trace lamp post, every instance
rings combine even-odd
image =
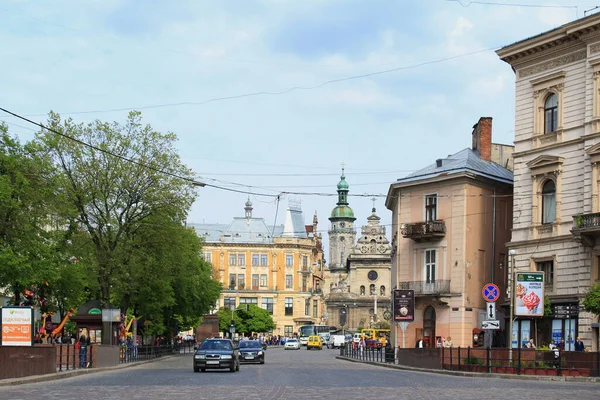
[[[512,345],[513,329],[514,307],[514,280],[515,260],[516,250],[510,248],[509,252],[510,258],[509,279],[509,288],[508,293],[510,297],[510,307],[509,314],[510,318],[509,325],[509,361],[513,362],[512,361]],[[518,343],[518,337],[517,340]]]

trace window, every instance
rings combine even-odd
[[[258,298],[254,297],[241,297],[240,300],[240,305],[245,304],[253,304],[257,305],[258,303]]]
[[[544,105],[544,133],[552,133],[557,130],[558,122],[558,98],[555,93],[551,93],[546,99]]]
[[[594,280],[600,281],[600,256],[597,256],[596,259],[595,273],[593,277]]]
[[[556,188],[555,184],[553,180],[549,179],[544,184],[542,188],[542,223],[545,224],[553,223],[556,218]]]
[[[234,254],[230,254],[229,257],[229,265],[234,266],[236,265],[237,256]]]
[[[288,337],[292,337],[293,333],[293,326],[287,325],[285,326],[284,327],[284,336]]]
[[[243,274],[239,274],[238,277],[238,289],[244,289],[245,287],[245,275]]]
[[[362,285],[360,287],[360,295],[363,296],[365,295],[365,287],[366,286]]]
[[[272,298],[262,298],[262,308],[268,311],[270,315],[273,315],[274,303],[274,299]]]
[[[432,194],[434,195],[427,195],[425,200],[426,222],[436,221],[437,219],[437,194]]]
[[[293,255],[286,255],[286,267],[292,267],[293,265]]]
[[[252,290],[258,290],[259,284],[259,275],[257,274],[252,274]]]
[[[547,286],[552,286],[553,284],[554,270],[553,266],[553,262],[554,261],[550,260],[549,261],[545,261],[537,262],[537,270],[541,272],[544,272],[544,285]]]
[[[263,287],[267,287],[267,275],[265,274],[261,274],[260,277],[260,286]]]
[[[303,256],[302,259],[302,264],[303,268],[307,268],[308,266],[308,258],[307,256]]]
[[[266,254],[264,254],[260,256],[260,265],[263,266],[267,266],[268,264],[268,258]]]
[[[425,263],[424,268],[425,266],[424,277],[426,283],[434,283],[436,278],[436,250],[425,250]]]
[[[285,298],[285,316],[293,316],[293,298]]]
[[[307,291],[307,276],[303,275],[302,278],[302,291]]]
[[[230,274],[230,279],[229,286],[230,284],[230,289],[235,289],[236,283],[236,274]]]
[[[212,253],[203,253],[205,254],[201,254],[201,258],[202,258],[206,261],[210,263],[211,262],[213,261],[211,259]]]
[[[305,315],[310,315],[310,299],[305,299]]]
[[[292,288],[293,286],[293,275],[286,275],[285,281],[286,287],[287,288]]]
[[[238,257],[238,265],[243,266],[247,265],[246,264],[245,261],[245,255],[243,254],[239,254]]]
[[[370,295],[374,295],[376,294],[375,285],[376,284],[371,284],[370,287]]]
[[[259,264],[259,255],[257,254],[252,254],[252,266],[258,266]]]
[[[224,307],[233,310],[236,308],[236,298],[234,297],[225,297],[224,300]]]
[[[380,286],[380,295],[382,296],[386,296],[386,293],[385,286],[381,285],[383,286]]]
[[[313,317],[318,317],[318,300],[313,300]]]

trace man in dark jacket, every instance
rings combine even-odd
[[[580,339],[580,337],[577,337],[577,339],[574,346],[575,346],[575,351],[584,351],[585,346],[583,342]]]

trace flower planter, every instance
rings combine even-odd
[[[536,371],[535,368],[524,368],[524,374],[527,375],[536,375]]]
[[[585,377],[589,377],[590,375],[590,369],[588,368],[581,368],[577,371],[579,371],[579,375]]]
[[[536,368],[535,371],[535,375],[542,376],[546,376],[547,374],[547,370],[544,368]]]
[[[580,372],[581,371],[573,369],[575,370],[570,370],[570,375],[568,376],[580,376]]]
[[[504,367],[494,367],[495,369],[495,373],[497,373],[502,374],[507,373],[506,370],[508,368]]]
[[[558,374],[556,369],[551,368],[546,370],[546,375],[549,376],[557,376]]]

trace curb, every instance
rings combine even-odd
[[[419,368],[401,365],[378,362],[362,361],[342,356],[336,356],[336,359],[352,362],[360,363],[382,367],[393,369],[404,370],[416,372],[428,373],[445,375],[466,377],[506,379],[511,379],[535,381],[547,381],[593,383],[600,383],[600,378],[594,377],[586,377],[542,376],[521,375],[511,374],[495,374],[472,372],[455,371],[436,369]]]
[[[177,357],[179,355],[168,355],[170,356],[159,357],[154,359],[116,365],[116,366],[93,368],[78,369],[70,371],[65,371],[48,374],[16,378],[9,378],[0,380],[0,387],[14,386],[18,385],[43,382],[52,381],[70,378],[82,375],[118,370],[146,364],[161,360]]]

